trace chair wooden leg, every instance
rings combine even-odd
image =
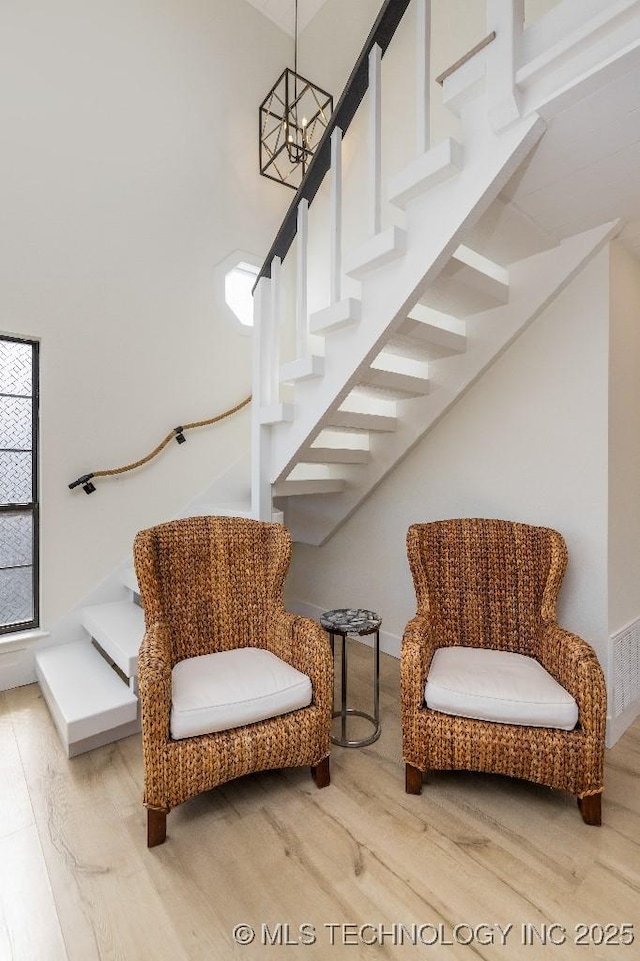
[[[405,772],[405,790],[407,794],[420,795],[422,790],[422,771],[418,768],[410,764],[406,763]]]
[[[330,783],[330,758],[329,755],[316,765],[311,767],[311,774],[316,785],[319,789],[328,786]]]
[[[166,824],[167,812],[163,810],[153,809],[147,809],[147,847],[149,848],[160,845],[166,840]]]
[[[588,825],[597,826],[601,826],[601,803],[602,793],[588,795],[577,799],[578,806],[584,822]]]

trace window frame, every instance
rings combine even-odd
[[[39,406],[40,394],[39,383],[40,343],[35,339],[4,334],[0,334],[0,341],[28,345],[31,349],[32,376],[31,385],[31,501],[27,503],[0,503],[0,514],[31,514],[32,520],[32,578],[33,617],[27,621],[18,621],[8,624],[0,624],[0,638],[4,635],[37,629],[40,625],[40,544],[39,529],[40,525],[39,484]]]

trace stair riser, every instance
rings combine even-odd
[[[298,462],[306,464],[367,464],[370,458],[370,454],[368,450],[331,448],[311,448],[300,455]]]

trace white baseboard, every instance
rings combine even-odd
[[[0,691],[8,690],[35,682],[36,679],[33,652],[25,649],[0,653]]]
[[[48,643],[48,633],[40,630],[33,630],[20,633],[3,635],[0,639],[0,692],[36,682],[34,655],[35,651]]]
[[[287,606],[292,612],[309,617],[318,622],[320,621],[320,616],[326,611],[331,609],[329,606],[321,607],[296,599],[287,599]],[[398,659],[400,658],[401,646],[401,637],[386,631],[381,626],[380,635],[380,648],[381,652],[388,654]],[[373,643],[373,635],[362,636],[357,638],[360,642],[371,647]]]

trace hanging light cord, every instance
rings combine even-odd
[[[297,87],[298,64],[298,0],[294,0],[294,73],[296,77],[296,85]],[[297,88],[296,90],[296,97],[297,95]]]

